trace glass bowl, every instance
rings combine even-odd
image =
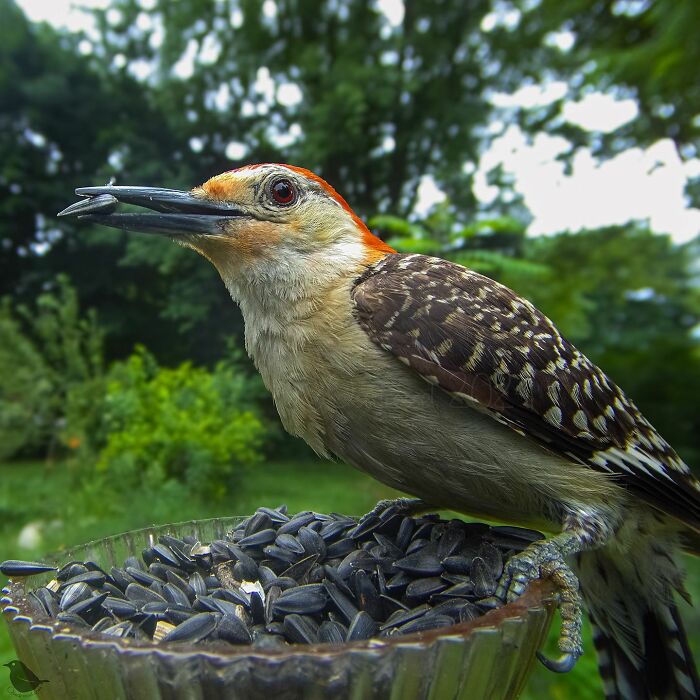
[[[536,581],[515,603],[490,611],[473,621],[414,634],[334,645],[295,645],[279,650],[263,650],[220,643],[201,645],[182,643],[159,644],[127,639],[111,639],[37,614],[27,598],[27,591],[45,584],[53,577],[51,573],[9,581],[0,603],[18,659],[44,681],[36,693],[44,700],[454,700],[497,700],[517,697],[525,683],[549,627],[556,604],[553,586],[547,581]],[[195,535],[202,543],[222,538],[243,519],[236,517],[188,522],[136,530],[85,544],[45,559],[59,567],[71,560],[94,561],[106,568],[123,565],[124,559],[156,543],[159,535]]]

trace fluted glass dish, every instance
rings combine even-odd
[[[263,650],[226,644],[154,643],[128,639],[115,639],[77,628],[36,613],[27,597],[27,591],[46,584],[52,577],[51,573],[8,582],[0,602],[18,658],[43,681],[38,694],[42,700],[497,700],[515,698],[522,690],[550,624],[555,603],[552,586],[546,581],[534,582],[519,600],[472,621],[414,634],[334,645],[294,645],[278,650]],[[85,544],[45,559],[59,567],[72,560],[95,561],[107,570],[155,543],[160,535],[193,535],[203,543],[222,538],[243,519],[236,517],[180,523],[137,530]]]

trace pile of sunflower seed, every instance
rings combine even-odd
[[[441,519],[436,515],[408,518],[395,506],[357,521],[345,515],[305,512],[289,515],[284,505],[274,509],[261,507],[222,539],[205,544],[189,536],[178,538],[163,534],[154,545],[143,550],[140,558],[128,557],[121,568],[104,569],[94,562],[71,562],[62,567],[47,585],[28,593],[36,612],[82,629],[114,637],[165,642],[225,642],[271,649],[299,643],[337,643],[423,631],[472,620],[502,604],[494,595],[505,561],[543,535],[535,531]],[[57,570],[53,567],[31,562],[9,561],[0,564],[0,572],[13,578]]]

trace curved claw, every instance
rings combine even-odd
[[[560,673],[566,673],[572,670],[576,664],[580,655],[575,653],[569,652],[563,654],[557,659],[553,660],[545,656],[542,652],[538,651],[536,655],[538,659],[543,665],[544,667],[553,672]]]

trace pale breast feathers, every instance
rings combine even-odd
[[[618,482],[657,507],[696,526],[700,523],[700,487],[680,458],[626,396],[605,374],[559,334],[553,323],[526,300],[492,280],[456,264],[426,255],[387,255],[358,278],[352,292],[358,321],[374,342],[454,398],[488,414],[513,429],[574,460],[618,476]]]

